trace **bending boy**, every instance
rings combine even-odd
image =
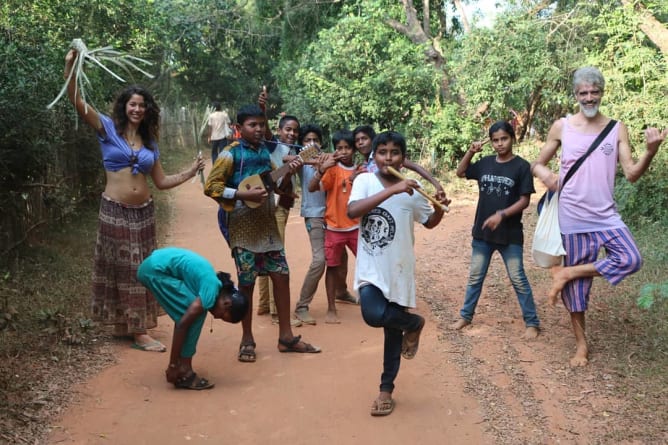
[[[196,351],[196,346],[208,311],[216,318],[232,323],[238,323],[245,315],[248,310],[248,299],[235,288],[229,274],[222,272],[216,273],[211,265],[206,259],[195,253],[181,248],[170,247],[155,250],[140,264],[137,274],[138,280],[151,291],[158,302],[175,322],[169,364],[166,373],[167,381],[174,384],[176,388],[199,390],[211,388],[215,385],[204,378],[199,378],[192,368],[192,358]]]

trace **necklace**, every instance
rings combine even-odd
[[[136,146],[137,145],[136,140],[136,134],[134,137],[130,138],[125,134],[123,136],[127,143],[134,149]]]

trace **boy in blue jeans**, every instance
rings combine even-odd
[[[355,287],[359,293],[363,318],[370,326],[384,329],[384,356],[379,395],[373,402],[370,414],[375,417],[392,414],[395,404],[393,397],[394,383],[399,370],[401,359],[413,359],[418,350],[420,336],[425,323],[424,318],[407,310],[416,306],[415,283],[415,259],[413,245],[413,231],[415,221],[430,229],[439,224],[443,216],[441,206],[433,210],[426,198],[413,190],[420,185],[413,179],[400,180],[388,171],[388,166],[398,170],[406,157],[406,141],[400,133],[389,131],[378,135],[373,142],[374,159],[378,168],[375,173],[362,173],[355,179],[348,206],[347,213],[350,218],[361,218],[359,233],[359,249],[357,257],[355,276]]]
[[[460,319],[449,327],[454,330],[459,330],[471,323],[493,253],[497,250],[501,255],[521,308],[526,328],[523,337],[531,340],[539,335],[539,320],[537,315],[531,287],[525,273],[523,263],[523,228],[521,220],[523,211],[529,204],[531,194],[535,192],[529,163],[513,153],[512,148],[515,137],[514,129],[508,122],[498,121],[489,128],[489,139],[497,155],[485,156],[471,165],[472,157],[482,150],[482,142],[474,142],[461,160],[456,171],[457,176],[477,181],[479,185],[479,197],[473,229],[472,254],[469,277],[464,304],[460,312]]]

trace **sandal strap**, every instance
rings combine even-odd
[[[194,372],[192,372],[189,376],[185,376],[178,379],[178,384],[189,386],[194,382],[198,375]]]
[[[293,337],[293,339],[288,341],[284,340],[279,337],[278,343],[288,348],[294,348],[301,340],[301,335],[298,335]]]

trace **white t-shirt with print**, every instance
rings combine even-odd
[[[354,285],[355,291],[367,284],[371,284],[379,288],[387,300],[412,309],[416,306],[415,287],[415,259],[413,247],[414,243],[414,222],[425,224],[434,211],[425,197],[416,192],[411,195],[404,193],[393,195],[361,218],[360,224]],[[382,191],[384,187],[375,173],[363,173],[358,176],[353,183],[349,202],[360,200]]]

